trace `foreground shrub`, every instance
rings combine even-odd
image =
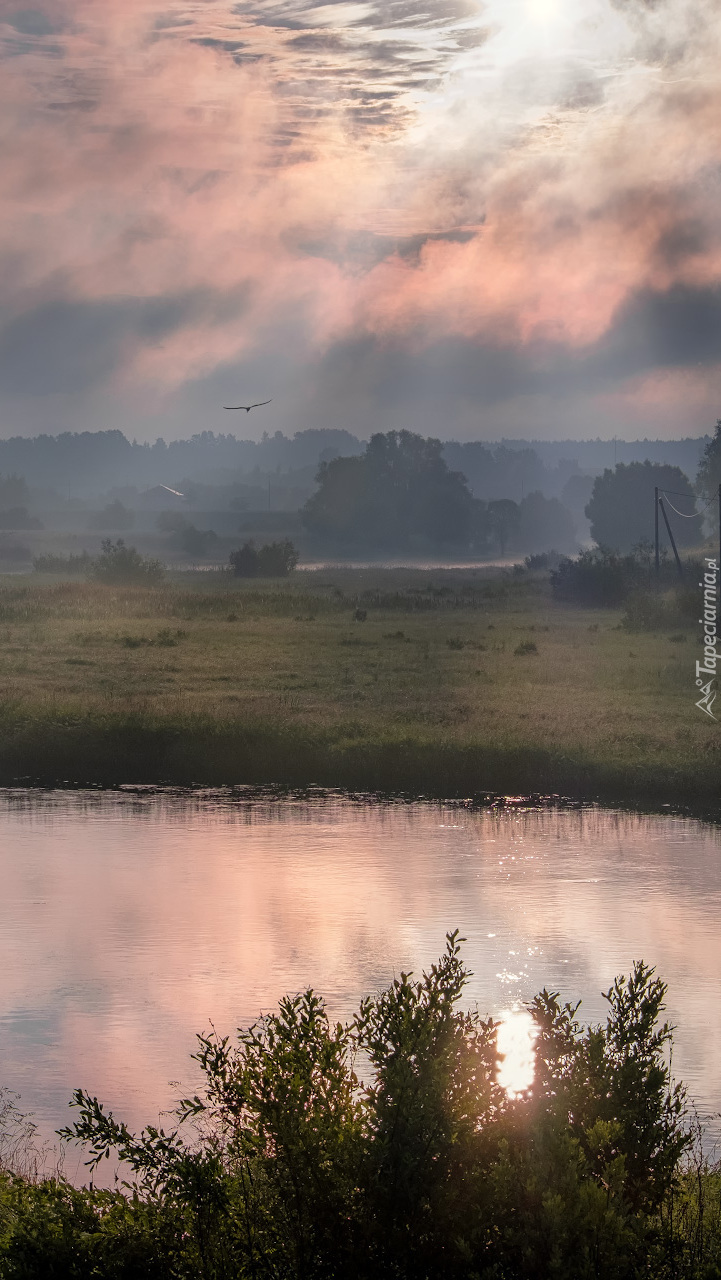
[[[206,1081],[200,1093],[179,1103],[170,1130],[150,1127],[136,1136],[81,1089],[74,1095],[80,1118],[63,1135],[89,1144],[92,1167],[111,1154],[122,1157],[134,1180],[123,1192],[77,1191],[58,1178],[41,1182],[0,1174],[0,1274],[7,1277],[58,1275],[203,1277],[232,1280],[378,1280],[588,1280],[592,1277],[708,1277],[719,1247],[718,1178],[703,1167],[686,1176],[682,1161],[690,1140],[684,1121],[684,1093],[669,1077],[670,1028],[661,1020],[666,986],[641,962],[606,993],[610,1012],[604,1025],[584,1027],[557,994],[542,991],[529,1008],[536,1027],[536,1078],[532,1091],[513,1096],[497,1083],[496,1023],[459,1006],[468,977],[453,933],[441,960],[418,980],[402,973],[387,990],[364,1001],[350,1024],[331,1024],[322,1001],[312,990],[281,1000],[279,1008],[231,1041],[215,1034],[200,1037],[196,1057]],[[365,1084],[355,1072],[361,1060],[371,1073]]]
[[[122,538],[114,542],[110,539],[104,539],[101,544],[101,555],[94,560],[92,566],[92,574],[98,581],[110,584],[131,584],[154,585],[162,581],[164,574],[164,567],[159,560],[142,556],[136,548],[127,546]]]
[[[622,603],[633,589],[647,579],[647,573],[633,554],[623,555],[604,549],[597,548],[582,552],[576,559],[563,558],[550,575],[553,592],[560,599],[586,605],[613,607]]]

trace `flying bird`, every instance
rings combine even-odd
[[[263,402],[259,402],[249,405],[227,406],[223,406],[224,409],[229,410],[244,410],[249,413],[251,409],[265,405],[272,402],[270,399]]]

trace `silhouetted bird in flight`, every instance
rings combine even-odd
[[[224,409],[229,410],[244,410],[249,413],[251,409],[265,405],[272,402],[271,399],[263,402],[258,402],[250,405],[228,406],[223,406]]]

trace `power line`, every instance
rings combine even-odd
[[[683,518],[700,518],[707,509],[716,501],[716,497],[710,500],[699,512],[689,513],[684,513],[680,511],[672,504],[668,498],[668,492],[675,493],[677,491],[669,491],[659,490],[667,500],[668,505],[677,515]],[[692,497],[692,495],[686,494],[679,494],[676,496]]]

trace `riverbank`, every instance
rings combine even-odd
[[[222,575],[183,575],[160,587],[106,587],[101,584],[13,578],[0,584],[0,784],[5,785],[217,785],[277,783],[452,796],[482,793],[556,793],[581,799],[683,804],[708,804],[719,797],[719,726],[694,707],[694,628],[669,634],[628,633],[618,611],[580,609],[553,601],[546,578],[492,571],[336,570],[299,573],[286,583],[241,582]]]

